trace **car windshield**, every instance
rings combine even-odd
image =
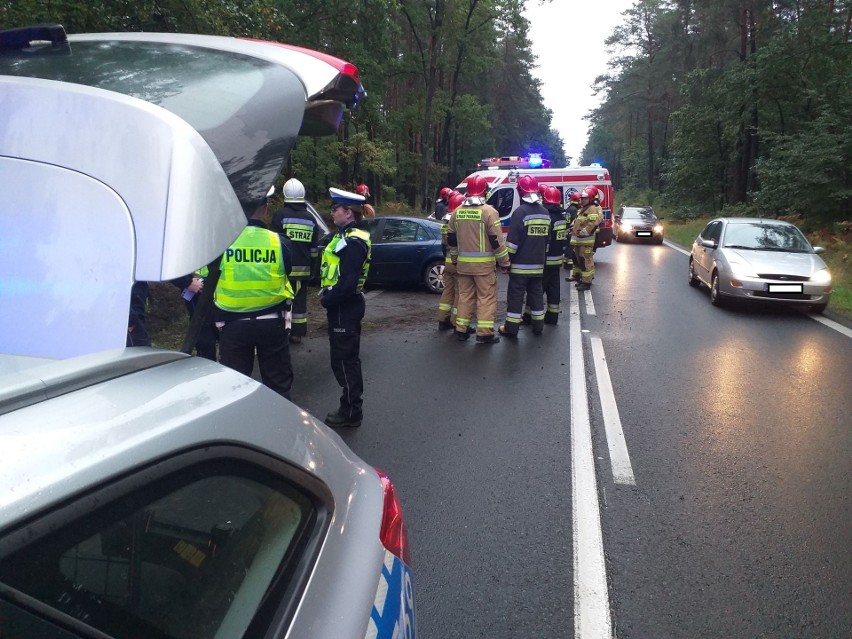
[[[652,220],[656,218],[654,211],[650,208],[625,208],[622,213],[622,219],[643,219]]]
[[[755,222],[751,223],[729,223],[725,231],[724,247],[757,250],[792,252],[812,252],[811,247],[805,238],[795,226],[784,224],[771,224]]]

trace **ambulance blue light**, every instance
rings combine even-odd
[[[594,162],[590,164],[591,167],[602,168],[602,166],[601,164],[597,162]]]
[[[540,153],[529,153],[528,163],[530,168],[540,168],[542,165],[542,158]]]

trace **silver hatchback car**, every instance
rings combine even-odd
[[[311,639],[414,637],[415,603],[406,528],[394,486],[385,474],[358,458],[332,430],[255,380],[202,358],[148,348],[125,348],[131,285],[136,281],[167,281],[219,260],[280,174],[297,135],[331,133],[363,92],[356,67],[337,58],[283,45],[229,38],[157,33],[65,35],[56,25],[0,33],[0,364],[0,634],[4,638],[234,639],[244,637]]]
[[[734,299],[804,307],[819,313],[826,309],[832,290],[831,275],[825,263],[818,255],[825,250],[820,247],[813,247],[795,225],[781,220],[750,218],[720,218],[710,221],[693,243],[689,261],[688,281],[691,286],[699,286],[702,282],[710,288],[710,302],[719,307]]]

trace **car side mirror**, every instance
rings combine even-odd
[[[813,247],[815,255],[816,254],[822,254],[826,252],[826,250],[824,247],[816,246],[817,247]]]
[[[710,249],[716,249],[717,247],[717,242],[714,240],[706,240],[702,239],[699,243],[702,247]]]

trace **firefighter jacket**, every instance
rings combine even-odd
[[[512,214],[510,221],[506,244],[510,254],[511,265],[509,274],[539,277],[543,276],[544,268],[551,229],[551,218],[547,210],[538,202],[534,203],[522,202]]]
[[[434,216],[436,220],[440,221],[448,212],[448,202],[442,199],[438,199],[435,204],[434,211]]]
[[[224,252],[220,264],[221,273],[216,287],[214,299],[217,310],[217,318],[222,320],[263,315],[280,309],[295,296],[288,279],[287,252],[279,235],[265,228],[260,221],[250,220],[233,244]]]
[[[291,260],[290,280],[308,280],[316,271],[319,260],[319,254],[318,243],[320,230],[314,218],[307,209],[307,204],[303,202],[288,203],[281,209],[273,213],[271,220],[271,229],[287,238],[290,242]]]
[[[579,208],[576,204],[572,203],[568,205],[565,211],[565,216],[569,223],[569,228],[576,218],[578,213]]]
[[[551,231],[546,260],[546,266],[561,266],[565,250],[569,236],[568,228],[569,224],[564,212],[559,205],[545,202],[544,206],[547,210],[550,216],[551,226]]]
[[[354,222],[338,230],[323,252],[320,272],[322,291],[322,305],[327,308],[332,308],[361,294],[369,271],[371,256],[371,242],[369,232],[359,227]]]
[[[447,226],[447,241],[451,259],[457,266],[457,273],[463,275],[485,275],[494,271],[495,263],[503,267],[509,267],[509,259],[497,210],[488,204],[466,204],[453,211]]]
[[[448,237],[448,224],[451,217],[451,213],[446,213],[443,217],[438,219],[441,224],[441,234],[442,252],[446,259],[446,263],[452,263],[449,253],[447,235]]]
[[[603,213],[601,207],[596,204],[590,204],[580,209],[572,227],[572,233],[570,243],[576,245],[594,244],[596,231],[603,220]]]

